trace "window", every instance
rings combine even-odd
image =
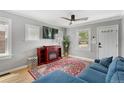
[[[25,24],[25,39],[28,40],[40,40],[40,26],[33,25],[27,24]]]
[[[0,17],[0,58],[9,57],[10,57],[11,53],[11,40],[10,35],[11,37],[10,33],[11,35],[10,28],[10,20],[6,18]]]
[[[90,49],[90,30],[89,29],[85,29],[81,31],[78,33],[79,40],[78,43],[80,48],[86,49]]]

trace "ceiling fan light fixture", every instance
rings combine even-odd
[[[63,19],[70,21],[69,25],[71,25],[73,22],[78,21],[84,21],[88,20],[88,17],[85,17],[77,19],[77,17],[75,20],[75,15],[74,14],[70,15],[71,17],[72,18],[60,17]]]
[[[71,21],[75,21],[75,15],[71,15]]]

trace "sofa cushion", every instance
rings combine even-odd
[[[92,63],[89,67],[93,69],[97,70],[101,72],[106,73],[108,72],[108,68],[98,63]]]
[[[107,83],[111,82],[111,80],[115,72],[122,71],[124,71],[124,58],[122,57],[116,57],[110,65],[108,71],[106,78],[106,82],[109,82]]]
[[[109,66],[112,61],[113,57],[109,57],[101,59],[100,58],[100,62],[99,63],[104,66],[106,67],[110,67]]]
[[[47,75],[42,77],[37,80],[33,81],[33,83],[84,83],[88,81],[82,80],[80,79],[70,75],[62,71],[58,70],[55,71]]]
[[[118,71],[114,73],[110,81],[112,83],[124,83],[124,72],[120,71]]]
[[[81,74],[77,77],[83,80],[88,81],[90,83],[104,83],[105,81],[106,74],[99,71],[93,69],[89,67],[85,70],[86,71],[81,72]]]

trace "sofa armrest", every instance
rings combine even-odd
[[[124,83],[124,72],[120,71],[116,71],[113,75],[111,79],[110,83]]]

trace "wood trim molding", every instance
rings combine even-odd
[[[27,66],[29,65],[25,65],[23,66],[17,67],[6,71],[0,72],[0,75],[13,72],[14,71],[15,71],[29,67]]]

